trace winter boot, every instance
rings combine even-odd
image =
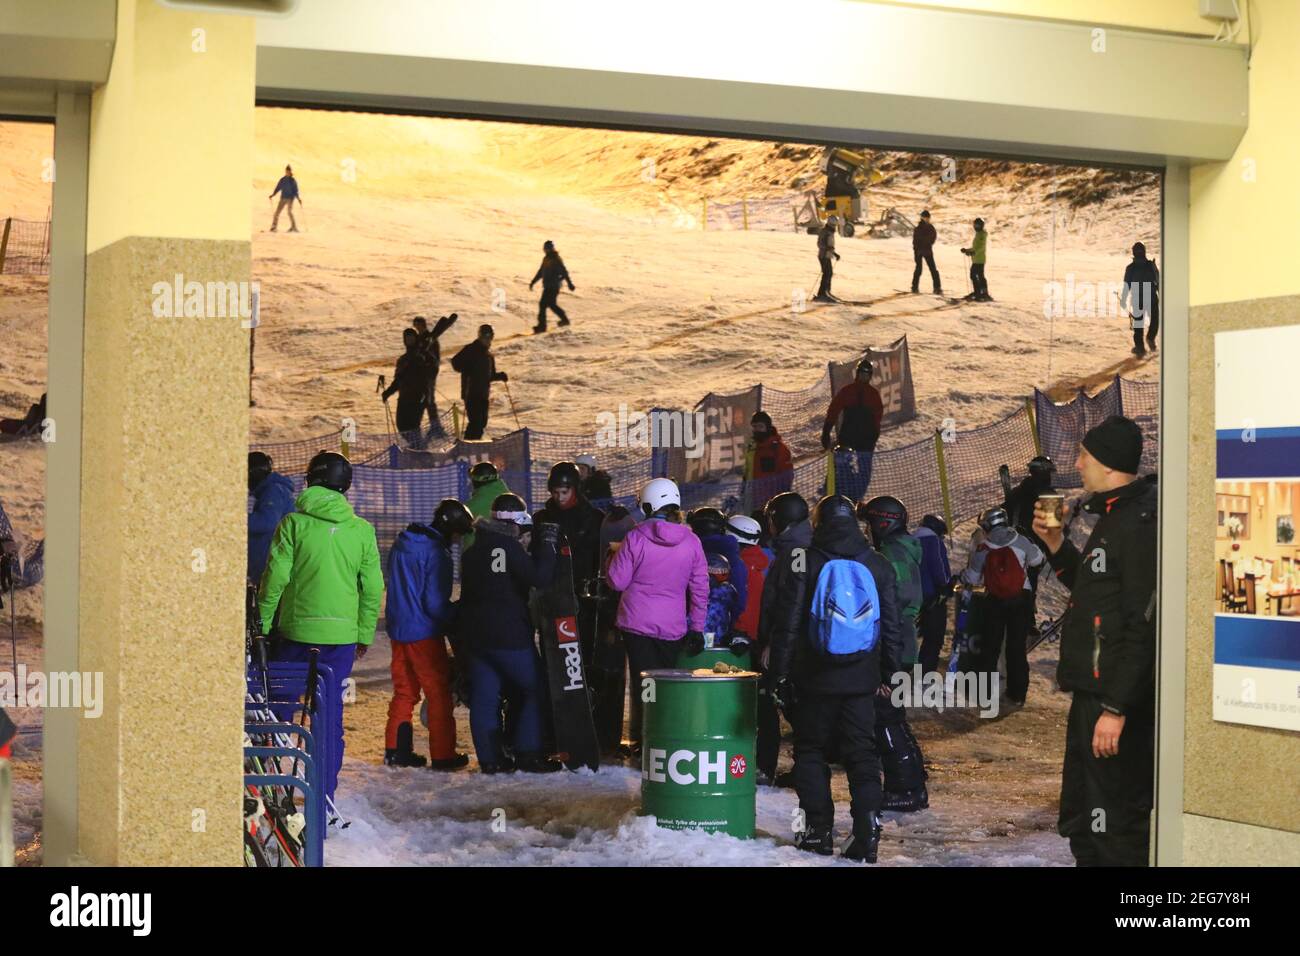
[[[439,759],[430,758],[429,763],[430,769],[436,771],[453,771],[461,769],[467,766],[469,762],[468,754],[458,753],[451,758]]]
[[[545,322],[540,322],[531,329],[534,334],[539,334],[547,332],[547,326]]]
[[[779,772],[775,775],[773,783],[777,788],[786,789],[794,789],[795,786],[793,769]]]
[[[827,824],[818,826],[810,825],[803,831],[797,835],[796,842],[797,849],[823,856],[833,856],[833,841],[831,825]]]
[[[520,772],[539,774],[556,772],[564,769],[563,764],[551,758],[538,755],[529,755],[518,758],[517,767]]]
[[[405,767],[423,767],[426,763],[426,758],[413,753],[413,731],[411,723],[407,722],[398,725],[396,747],[392,749],[386,749],[384,761],[386,765]]]
[[[560,319],[557,323],[558,327],[566,327],[570,325],[570,320],[566,317]]]
[[[484,763],[480,762],[480,772],[486,774],[506,774],[515,772],[516,769],[514,761],[507,757],[503,757],[499,763]]]
[[[922,784],[919,788],[915,788],[905,791],[884,791],[882,799],[882,809],[897,812],[918,812],[928,808],[928,791],[926,785]]]
[[[841,851],[841,858],[849,860],[873,864],[877,862],[879,844],[883,828],[879,813],[871,813],[863,833],[854,832]]]

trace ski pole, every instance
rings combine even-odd
[[[502,383],[505,387],[508,398],[517,429],[522,429],[509,386],[508,380]]]

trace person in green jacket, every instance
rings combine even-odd
[[[342,704],[344,687],[355,661],[363,656],[374,639],[384,587],[374,526],[355,514],[345,496],[352,482],[352,465],[340,454],[322,451],[309,462],[305,490],[295,499],[295,511],[285,516],[276,528],[259,588],[258,602],[265,633],[269,634],[274,620],[278,639],[272,654],[275,661],[305,663],[316,650],[320,667],[328,669],[326,691],[336,703],[334,725],[325,729],[335,740],[333,765],[324,768],[326,796],[333,797],[343,756]]]
[[[510,489],[500,477],[497,467],[491,461],[486,460],[475,463],[469,470],[469,477],[473,491],[467,505],[475,519],[491,517],[492,503],[499,495],[510,493]],[[474,543],[474,534],[468,533],[462,538],[461,549],[462,556]]]
[[[988,234],[984,227],[984,221],[978,217],[974,222],[975,235],[972,246],[960,249],[962,253],[970,257],[971,261],[970,275],[973,291],[964,298],[979,302],[992,301],[985,276],[985,266],[987,259],[987,244]]]

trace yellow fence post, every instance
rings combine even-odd
[[[748,218],[747,197],[742,197],[742,210],[743,228],[746,232],[749,227]]]
[[[946,464],[941,430],[935,430],[935,446],[937,466],[942,495],[945,521],[949,529],[950,535],[954,526],[952,514],[952,507],[950,489],[946,468]]]
[[[836,480],[835,469],[835,454],[833,448],[826,452],[827,460],[826,493],[828,497],[836,494],[835,487]]]
[[[3,233],[0,237],[0,274],[3,274],[6,257],[7,247],[10,237],[12,218],[5,218]]]
[[[702,200],[702,231],[707,231],[708,203],[707,197]]]
[[[1031,396],[1025,400],[1025,407],[1028,417],[1031,434],[1034,444],[1036,456],[1042,456],[1042,450],[1041,442],[1037,427],[1033,404],[1033,397]]]

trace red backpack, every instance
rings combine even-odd
[[[987,593],[1000,600],[1012,600],[1020,596],[1026,582],[1025,572],[1015,551],[1010,547],[988,548],[986,544],[981,546],[987,551],[982,575]]]

